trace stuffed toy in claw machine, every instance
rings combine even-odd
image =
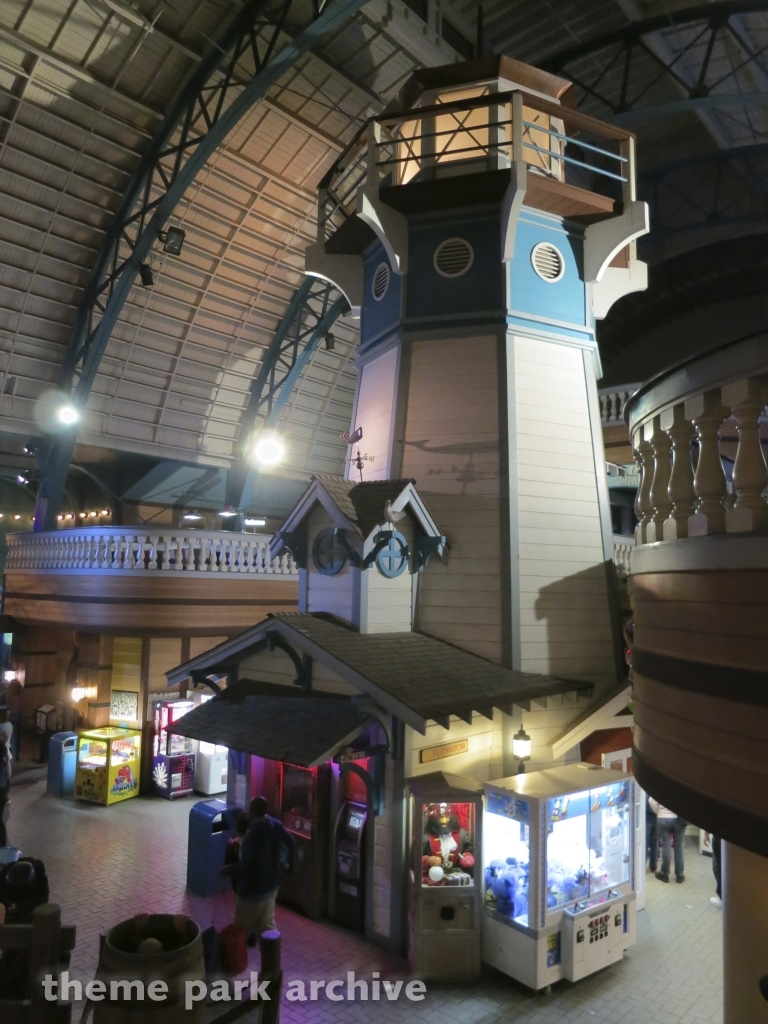
[[[423,838],[422,874],[424,884],[430,886],[450,885],[455,886],[472,885],[475,860],[472,850],[472,836],[467,826],[468,820],[461,821],[453,805],[442,803],[430,806]],[[458,810],[464,809],[462,804]]]

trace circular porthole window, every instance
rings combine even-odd
[[[381,301],[387,293],[390,280],[390,270],[389,265],[385,262],[381,262],[377,267],[373,276],[372,287],[373,298],[377,301]]]
[[[324,575],[333,576],[339,573],[347,560],[347,552],[342,542],[337,529],[329,528],[319,532],[315,539],[312,550],[312,557],[314,565],[318,572]]]
[[[474,250],[470,243],[461,238],[455,237],[444,240],[435,250],[433,262],[435,268],[440,275],[447,278],[456,278],[461,276],[469,270],[474,261]]]
[[[565,267],[563,255],[557,247],[550,243],[541,242],[534,246],[531,252],[531,260],[534,271],[540,278],[549,283],[555,283],[563,277]]]

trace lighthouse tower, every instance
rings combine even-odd
[[[646,267],[636,259],[635,239],[648,231],[648,207],[635,199],[633,136],[570,108],[569,82],[508,58],[497,56],[415,73],[387,111],[368,122],[324,178],[319,191],[317,242],[306,251],[306,273],[333,281],[360,315],[359,382],[351,428],[363,430],[361,449],[374,458],[349,471],[367,481],[410,477],[449,541],[450,555],[418,578],[414,628],[511,668],[593,682],[600,689],[615,685],[621,662],[611,529],[596,381],[601,375],[594,325],[623,294],[646,288]]]

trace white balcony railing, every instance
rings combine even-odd
[[[614,534],[613,539],[613,559],[617,572],[620,579],[626,578],[630,573],[630,565],[631,553],[635,546],[635,537],[619,535]]]
[[[601,410],[601,420],[603,425],[623,423],[625,405],[628,400],[641,385],[637,383],[610,388],[602,388],[598,392]]]
[[[42,533],[7,533],[8,549],[6,571],[25,570],[160,572],[192,572],[297,576],[299,571],[288,553],[274,559],[269,554],[270,536],[229,532],[167,528],[150,530],[124,527],[102,527],[93,529],[81,528]]]

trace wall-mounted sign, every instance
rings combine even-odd
[[[420,763],[426,763],[445,758],[459,754],[468,752],[468,739],[463,739],[436,746],[422,749],[420,752]]]
[[[138,699],[139,695],[134,691],[112,690],[111,695],[111,710],[110,717],[119,719],[123,721],[138,721]]]

